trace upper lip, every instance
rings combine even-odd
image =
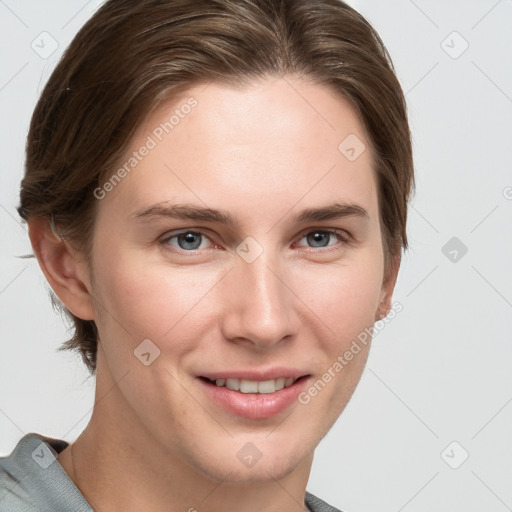
[[[278,367],[262,370],[227,370],[212,372],[204,372],[197,376],[204,377],[210,380],[214,381],[218,379],[224,379],[228,378],[239,379],[243,379],[253,381],[263,381],[276,379],[281,377],[298,379],[303,376],[310,375],[307,371],[294,368]]]

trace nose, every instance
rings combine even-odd
[[[266,350],[286,339],[290,338],[297,332],[298,324],[297,313],[295,309],[297,300],[292,292],[288,283],[290,277],[282,265],[278,265],[274,258],[267,257],[265,251],[254,261],[249,263],[240,258],[236,260],[234,268],[230,271],[224,280],[222,291],[222,301],[221,329],[226,339],[240,344],[244,343],[254,348]]]

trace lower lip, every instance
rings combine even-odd
[[[290,386],[282,389],[273,393],[262,394],[258,393],[243,393],[231,390],[223,386],[219,386],[201,378],[198,379],[209,396],[220,406],[231,413],[245,418],[254,419],[265,419],[276,415],[284,411],[294,403],[298,401],[298,396],[304,389],[310,376],[305,376],[300,378]]]

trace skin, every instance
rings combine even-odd
[[[66,242],[54,238],[46,223],[36,219],[29,223],[31,240],[40,264],[52,288],[67,308],[80,318],[95,320],[100,336],[97,363],[96,403],[90,422],[79,437],[57,459],[95,510],[124,511],[209,511],[303,511],[304,496],[316,446],[344,410],[358,383],[368,357],[369,343],[307,404],[294,403],[291,408],[267,420],[244,419],[223,410],[209,400],[197,378],[202,372],[282,366],[304,369],[316,382],[350,346],[354,338],[389,311],[399,263],[398,255],[389,274],[384,276],[384,260],[371,144],[350,104],[324,86],[291,76],[259,81],[249,87],[235,88],[213,83],[191,87],[185,95],[160,107],[139,127],[126,156],[142,146],[152,131],[191,96],[199,103],[98,205],[91,262],[87,261]],[[230,228],[218,222],[165,218],[135,219],[133,213],[164,201],[227,210],[239,225]],[[335,202],[357,205],[369,214],[298,224],[292,217],[305,208],[319,208]],[[367,147],[355,161],[350,161],[337,149],[341,141],[353,132]],[[161,351],[149,367],[134,356],[134,349],[148,337]],[[242,259],[235,249],[250,235],[264,250],[251,264]],[[245,467],[236,454],[249,441],[263,454],[253,467]],[[172,234],[188,229],[199,233],[200,247],[194,251]],[[344,241],[324,230],[337,230],[350,236]]]

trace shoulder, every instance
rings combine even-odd
[[[342,511],[328,504],[319,498],[310,493],[306,491],[305,500],[306,505],[309,507],[312,512],[342,512]]]
[[[0,510],[5,510],[11,512],[31,512],[44,510],[61,511],[72,509],[81,512],[88,512],[92,510],[72,481],[67,475],[56,459],[59,453],[69,445],[66,441],[48,437],[35,433],[30,433],[22,437],[9,455],[0,458]]]

